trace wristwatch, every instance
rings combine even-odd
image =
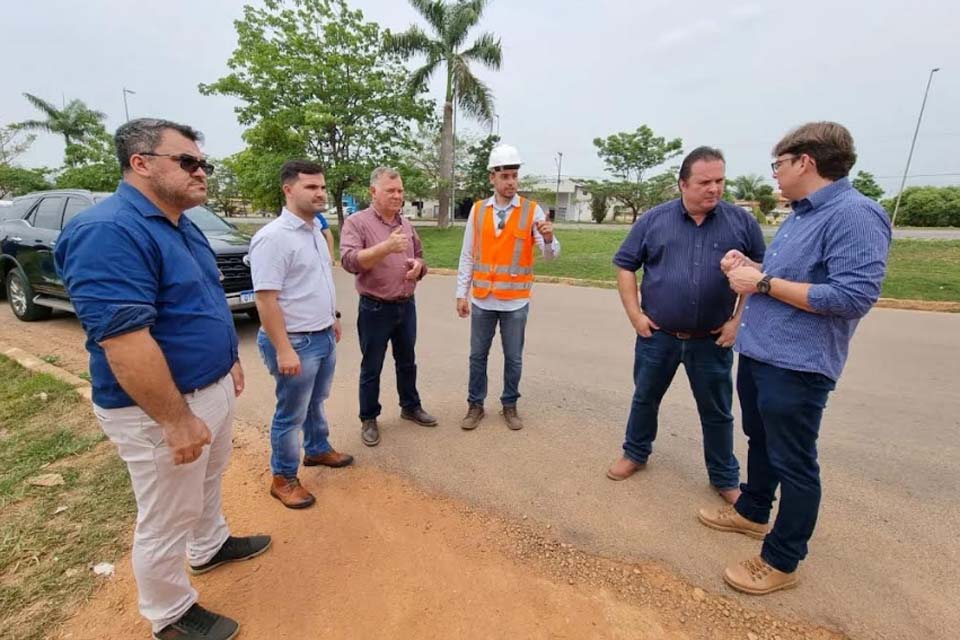
[[[756,287],[757,292],[763,294],[768,294],[770,290],[771,286],[772,275],[768,274],[764,274],[761,280],[757,282]]]
[[[341,312],[337,311],[335,311],[335,317],[336,319],[340,319],[341,317]]]

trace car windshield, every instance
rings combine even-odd
[[[185,213],[204,233],[229,233],[233,231],[232,227],[213,212],[206,208],[201,206],[197,206],[187,210]]]

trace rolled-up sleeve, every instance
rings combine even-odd
[[[289,252],[284,250],[279,239],[265,230],[254,236],[250,246],[249,255],[253,287],[255,291],[277,291],[282,289],[287,269],[285,257]]]
[[[361,250],[365,249],[362,230],[358,228],[353,219],[348,218],[344,224],[340,239],[340,251],[341,263],[344,269],[349,273],[356,274],[361,271],[358,254]]]
[[[891,238],[891,233],[888,223],[880,218],[876,212],[866,209],[858,209],[847,213],[840,228],[829,238],[824,257],[828,281],[811,285],[808,294],[808,303],[817,313],[851,319],[862,318],[877,301],[880,295]]]
[[[56,267],[65,285],[71,302],[89,337],[96,343],[154,325],[157,317],[156,307],[159,287],[159,269],[157,261],[151,258],[149,246],[145,239],[134,238],[128,230],[110,222],[74,225],[59,238],[55,253]]]

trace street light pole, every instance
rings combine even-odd
[[[559,197],[561,178],[561,173],[563,153],[558,151],[557,166],[558,170],[557,177],[557,184],[555,198],[555,211],[554,220],[556,217],[559,212]]]
[[[125,88],[123,88],[123,97],[126,121],[129,122],[130,119],[129,114],[127,98],[127,94],[135,95],[136,92]]]
[[[925,91],[915,130],[910,148],[906,165],[891,220],[891,226],[895,226],[897,216],[912,158],[920,126],[928,95],[932,82],[933,74],[940,70],[939,68],[932,68],[929,74]]]

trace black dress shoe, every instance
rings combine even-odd
[[[380,434],[376,418],[368,420],[363,420],[361,428],[361,437],[364,445],[372,447],[380,443]]]
[[[423,408],[418,406],[419,407],[408,409],[405,408],[401,410],[401,418],[407,420],[413,421],[422,426],[435,426],[439,423],[435,417],[423,410]]]

